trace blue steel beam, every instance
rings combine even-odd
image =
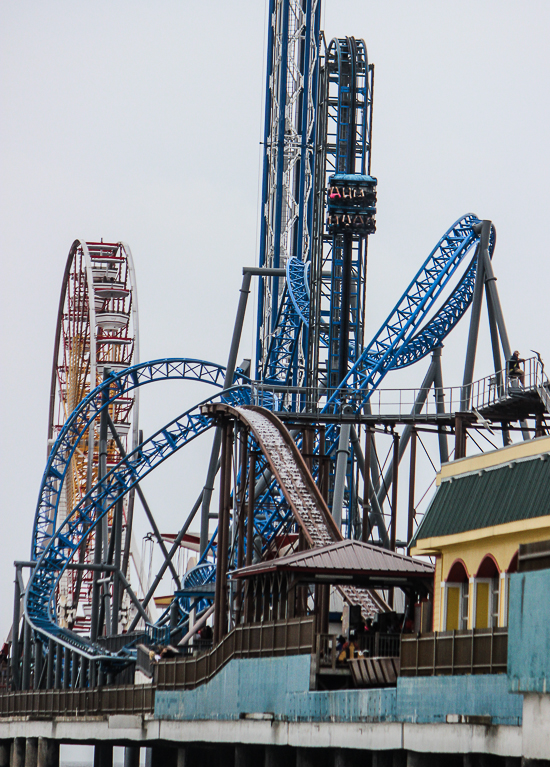
[[[107,407],[117,398],[138,387],[161,380],[192,380],[223,388],[225,375],[225,367],[209,362],[185,358],[167,358],[138,364],[111,376],[82,400],[66,421],[50,453],[42,479],[34,522],[31,549],[31,559],[38,559],[56,528],[57,515],[62,486],[65,480],[70,461],[83,437],[101,411],[102,407]],[[108,402],[104,405],[102,399],[102,392],[107,388],[110,394]],[[249,379],[237,373],[233,382],[249,381]]]
[[[393,368],[398,352],[402,354],[414,339],[420,324],[426,318],[444,289],[479,239],[473,228],[479,221],[474,214],[467,214],[458,220],[445,234],[430,254],[391,313],[338,388],[331,396],[324,410],[337,410],[344,391],[352,389],[362,393],[361,402],[355,406],[360,408],[370,397],[388,371]],[[452,308],[458,311],[460,290],[453,293],[456,303],[454,307],[449,307],[449,314],[439,311],[436,322],[442,321],[442,329],[438,334],[435,325],[429,325],[435,343],[454,326]],[[419,359],[431,351],[429,340],[430,333],[421,334],[423,342],[418,344]],[[460,282],[460,289],[472,284],[467,279]],[[411,357],[407,365],[416,360]]]
[[[74,508],[56,531],[51,534],[30,577],[25,596],[24,609],[26,618],[32,627],[42,635],[50,638],[88,658],[103,659],[116,657],[88,640],[61,626],[56,621],[56,588],[67,566],[89,534],[124,495],[159,465],[197,437],[213,426],[212,420],[200,412],[204,404],[218,400],[234,405],[250,404],[250,386],[244,386],[226,390],[190,409],[158,431],[124,458],[99,481]]]

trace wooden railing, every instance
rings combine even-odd
[[[158,689],[191,689],[206,682],[219,672],[224,665],[234,658],[250,658],[313,653],[315,642],[315,620],[313,616],[280,621],[241,625],[235,628],[212,650],[196,657],[176,657],[158,661],[153,668],[153,682]]]
[[[507,652],[508,628],[491,628],[444,632],[416,635],[402,635],[401,639],[400,676],[416,676],[507,673]]]

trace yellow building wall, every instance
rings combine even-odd
[[[469,585],[468,624],[470,628],[475,625],[474,614],[476,600],[474,596],[475,584],[473,580],[484,558],[490,553],[495,560],[500,573],[505,573],[520,544],[550,539],[550,517],[546,516],[536,519],[526,520],[519,523],[509,523],[491,528],[491,534],[487,535],[485,530],[472,531],[462,534],[430,539],[425,551],[422,545],[424,541],[420,540],[412,553],[416,556],[428,553],[436,554],[434,588],[433,623],[434,631],[442,631],[445,624],[443,612],[444,608],[444,586],[453,563],[458,559],[464,562],[470,583]],[[505,614],[507,600],[503,596],[503,580],[501,579],[499,614],[499,625],[506,625]]]
[[[434,591],[433,604],[433,627],[439,626],[441,621],[442,599],[442,591],[441,586],[442,578],[441,576],[442,560],[441,556],[437,556],[435,563]]]

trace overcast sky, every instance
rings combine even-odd
[[[11,626],[13,558],[27,559],[38,489],[46,458],[47,409],[57,306],[65,261],[74,238],[129,242],[136,264],[143,360],[178,355],[225,363],[243,267],[257,262],[258,191],[266,24],[264,2],[100,0],[59,1],[4,0],[0,4],[1,309],[1,438],[0,639]],[[550,364],[547,312],[549,272],[546,230],[550,156],[548,144],[550,5],[546,2],[406,0],[327,0],[322,18],[326,37],[350,35],[364,38],[376,68],[372,171],[378,178],[378,231],[369,244],[367,338],[376,330],[441,234],[468,210],[493,220],[499,233],[494,264],[512,346],[526,354],[537,348]],[[162,530],[175,530],[203,485],[209,444],[206,440],[182,452],[143,484]],[[143,394],[142,425],[147,435],[209,393],[194,384],[160,384]],[[445,346],[445,384],[460,384],[466,326],[464,322]],[[475,376],[491,373],[491,357],[482,342]],[[407,371],[407,386],[419,385],[428,363]],[[240,356],[252,356],[252,321],[248,322]]]

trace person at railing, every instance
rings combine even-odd
[[[520,366],[525,363],[525,359],[520,358],[520,354],[518,350],[515,350],[512,355],[508,362],[508,376],[510,380],[519,380],[524,388],[524,382],[525,374],[523,368]]]

